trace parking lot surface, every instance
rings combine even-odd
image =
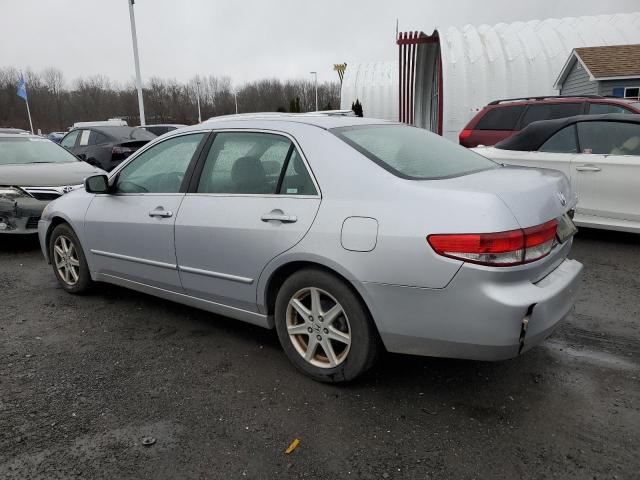
[[[273,332],[109,285],[100,285],[88,296],[71,296],[58,287],[49,265],[44,262],[35,239],[0,239],[0,478],[441,478],[605,478],[632,479],[640,476],[640,241],[638,236],[583,230],[575,241],[572,256],[586,265],[575,312],[545,343],[514,360],[492,363],[387,355],[375,370],[353,384],[338,386],[319,384],[301,375],[288,363]],[[301,443],[289,456],[283,452],[295,438]]]

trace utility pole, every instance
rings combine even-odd
[[[136,76],[136,85],[138,97],[140,120],[140,126],[146,125],[145,118],[143,99],[141,75],[140,71],[138,50],[136,29],[134,11],[133,7],[135,0],[127,0],[129,8],[131,28],[134,59]]]
[[[313,71],[309,73],[311,73],[315,78],[315,111],[319,111],[318,100],[318,89],[317,72]]]
[[[238,113],[238,108],[237,95],[237,91],[234,90],[235,107],[235,112],[237,116]]]
[[[198,75],[196,78],[196,87],[197,101],[198,119],[198,123],[202,122],[201,116],[200,101],[200,80]]]

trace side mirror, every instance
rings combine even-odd
[[[84,185],[87,192],[91,193],[100,194],[109,193],[109,189],[108,178],[106,175],[95,175],[85,179]]]

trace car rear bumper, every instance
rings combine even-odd
[[[0,198],[0,234],[33,234],[37,233],[38,225],[42,211],[48,202],[27,197],[23,198],[13,199]]]
[[[506,275],[506,280],[499,275],[491,275],[482,270],[463,268],[445,289],[430,289],[369,283],[363,285],[373,302],[373,314],[384,344],[389,351],[409,354],[482,360],[500,360],[514,357],[541,342],[572,312],[582,264],[574,260],[565,259],[553,270],[535,283],[522,278],[516,281]],[[526,317],[527,328],[523,333],[523,321]]]

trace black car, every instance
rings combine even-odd
[[[97,126],[73,129],[62,138],[60,144],[80,159],[109,172],[135,151],[157,136],[139,127],[117,126]]]

